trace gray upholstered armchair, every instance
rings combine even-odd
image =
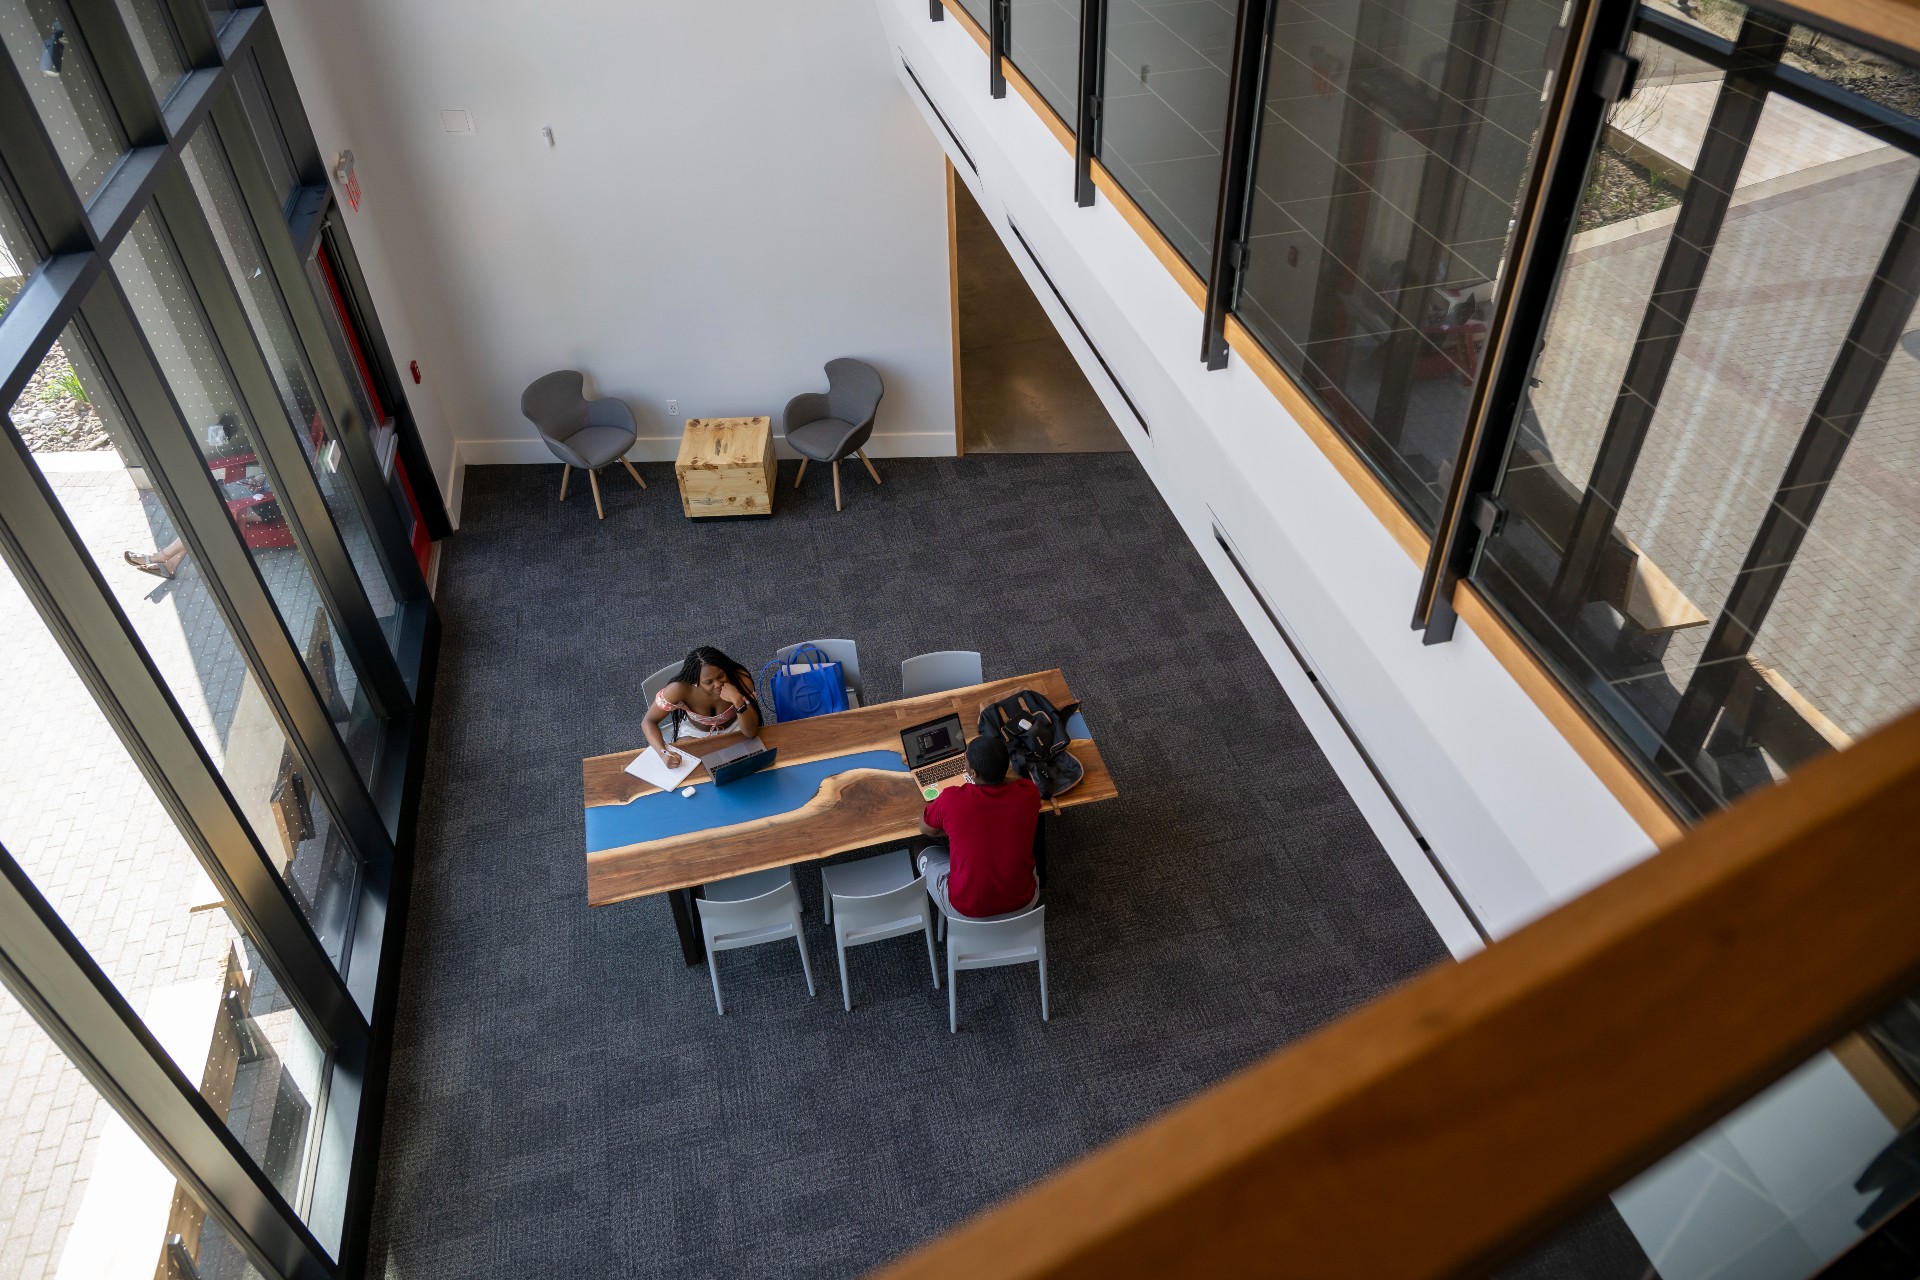
[[[618,459],[644,490],[647,484],[625,456],[638,435],[631,409],[622,401],[609,398],[588,401],[583,392],[584,379],[580,371],[567,370],[546,374],[527,387],[521,399],[522,414],[534,423],[546,445],[564,465],[560,501],[565,500],[572,467],[588,470],[598,517],[605,518],[597,481],[597,471]]]
[[[881,480],[863,450],[873,430],[876,411],[884,390],[880,375],[865,362],[841,357],[826,363],[829,391],[804,393],[791,399],[782,415],[787,443],[803,456],[795,484],[797,489],[810,461],[823,461],[832,465],[836,510],[842,509],[838,462],[849,455],[858,455],[877,485]]]

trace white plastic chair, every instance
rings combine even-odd
[[[831,660],[841,664],[844,684],[848,694],[849,707],[863,706],[863,693],[860,676],[856,641],[844,639],[819,639],[789,645],[776,651],[775,659],[784,665],[798,649],[810,646],[819,648]]]
[[[796,940],[810,998],[816,994],[802,929],[800,903],[790,868],[781,867],[737,877],[703,886],[703,896],[696,899],[717,1010],[724,1017],[724,1009],[715,953],[790,938]]]
[[[903,661],[901,667],[903,697],[908,698],[962,688],[984,682],[982,656],[976,651],[942,651],[912,657]]]
[[[851,1005],[846,953],[848,947],[923,931],[935,990],[939,990],[940,980],[934,944],[934,910],[923,876],[915,876],[906,850],[822,868],[823,892],[834,931],[843,991],[843,1005],[850,1013]]]
[[[652,705],[655,696],[665,687],[677,679],[682,663],[674,663],[662,668],[642,681],[643,716]],[[662,721],[663,738],[672,742],[677,736],[673,721],[669,718]]]
[[[1037,962],[1038,966],[1042,1019],[1049,1020],[1043,904],[1009,918],[982,921],[950,914],[946,917],[950,1031],[957,1034],[957,971]]]

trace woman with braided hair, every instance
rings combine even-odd
[[[716,648],[704,646],[691,650],[675,680],[661,689],[646,712],[642,729],[649,743],[669,767],[678,767],[682,756],[667,743],[661,725],[670,720],[678,737],[704,737],[737,731],[751,738],[761,726],[753,679],[745,668]]]

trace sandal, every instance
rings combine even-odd
[[[152,555],[142,555],[126,550],[122,555],[130,566],[170,581],[174,576],[160,557]]]

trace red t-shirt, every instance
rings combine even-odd
[[[998,786],[988,787],[970,783],[948,788],[926,807],[924,821],[930,827],[948,835],[951,857],[947,899],[954,910],[965,916],[983,917],[1021,909],[1032,900],[1036,888],[1033,848],[1041,801],[1036,785],[1025,777],[1015,777]]]

